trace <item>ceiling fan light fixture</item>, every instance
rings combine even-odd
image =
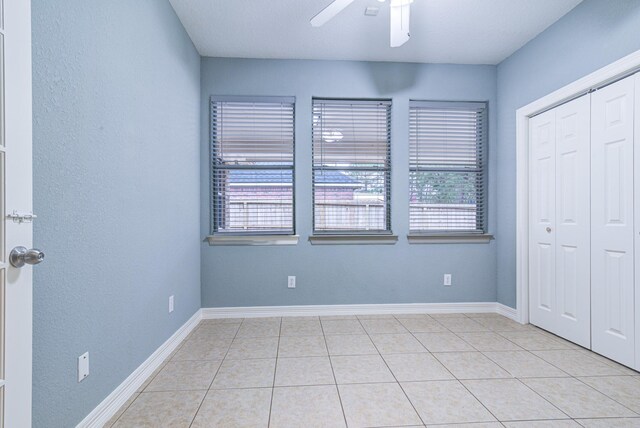
[[[328,21],[343,10],[348,6],[356,0],[335,0],[327,6],[310,20],[311,25],[315,27],[319,27],[323,25]]]
[[[410,6],[413,0],[390,0],[390,47],[394,48],[396,47],[400,47],[410,39],[410,34],[409,30],[410,24]]]
[[[414,0],[390,0],[389,4],[390,14],[390,47],[397,47],[401,46],[409,40],[410,36],[409,30],[410,18],[410,6]],[[320,27],[338,14],[356,0],[334,0],[309,21],[313,27]],[[379,9],[374,7],[368,7],[365,11],[365,15],[372,16],[376,16]]]

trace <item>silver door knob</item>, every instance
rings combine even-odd
[[[552,230],[551,227],[546,227],[546,231],[547,233],[551,233]]]
[[[13,249],[10,254],[9,260],[12,266],[19,268],[23,267],[26,264],[35,265],[40,263],[44,260],[45,254],[41,250],[37,249],[28,249],[22,246],[18,246]]]

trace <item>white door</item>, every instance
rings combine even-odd
[[[530,276],[530,322],[550,331],[554,330],[556,315],[555,279],[556,275],[555,256],[555,240],[556,234],[552,233],[556,222],[555,202],[556,160],[555,150],[556,128],[555,111],[551,110],[531,118],[530,123],[530,181],[531,185],[530,198],[530,262],[529,272]]]
[[[556,226],[555,230],[556,250],[556,326],[553,332],[588,349],[591,344],[590,273],[590,97],[586,95],[556,108]]]
[[[633,365],[635,361],[634,304],[634,144],[633,139],[634,127],[634,77],[630,76],[592,93],[592,181],[592,213],[591,255],[592,273],[592,350],[626,365]]]
[[[589,177],[590,135],[589,130],[590,104],[588,94],[531,119],[532,131],[532,215],[532,247],[530,313],[532,323],[585,347],[590,347],[590,250]]]
[[[28,217],[14,219],[9,217],[15,212],[19,215],[29,214],[32,209],[32,151],[31,39],[30,0],[0,0],[0,6],[4,3],[3,23],[0,23],[1,56],[3,65],[0,69],[4,84],[0,94],[4,107],[0,122],[2,141],[0,145],[0,199],[3,203],[0,209],[4,220],[0,224],[0,294],[2,301],[0,307],[0,331],[2,335],[0,356],[3,363],[0,367],[0,378],[4,380],[0,398],[3,414],[0,420],[6,428],[31,427],[32,325],[32,266],[16,268],[9,263],[9,254],[14,247],[23,246],[30,248],[32,241],[32,225]]]

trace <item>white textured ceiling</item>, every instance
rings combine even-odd
[[[389,48],[389,17],[388,2],[380,3],[376,0],[356,0],[336,17],[322,27],[313,28],[308,21],[332,0],[169,0],[201,55],[216,57],[358,60],[474,64],[498,64],[577,5],[582,0],[415,0],[411,7],[411,39],[401,48]],[[380,7],[380,13],[375,17],[364,16],[366,6]]]

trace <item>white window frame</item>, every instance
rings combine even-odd
[[[391,122],[392,99],[361,99],[314,97],[312,101],[311,111],[315,110],[316,105],[324,103],[351,104],[369,104],[384,103],[387,107],[386,132],[387,136],[386,157],[386,166],[382,168],[354,167],[350,168],[326,167],[316,166],[314,154],[318,149],[313,138],[315,125],[312,121],[312,211],[313,233],[309,239],[312,244],[396,244],[397,236],[392,234],[391,209]],[[384,175],[385,199],[384,203],[385,217],[385,229],[366,230],[362,229],[317,230],[315,225],[316,219],[316,186],[322,186],[315,182],[315,175],[317,171],[331,169],[367,171],[381,171]]]
[[[210,111],[209,150],[210,190],[210,235],[206,237],[210,245],[295,245],[299,241],[296,232],[295,181],[295,115],[296,101],[295,97],[236,96],[211,96],[209,105]],[[283,166],[276,168],[272,168],[261,166],[242,168],[248,170],[263,170],[267,169],[282,170],[290,170],[292,178],[291,185],[292,220],[292,227],[289,233],[274,230],[256,231],[217,231],[217,224],[218,220],[216,208],[217,204],[216,191],[217,187],[215,169],[216,159],[214,125],[215,121],[214,114],[214,104],[226,102],[249,103],[291,103],[293,110],[293,161],[290,167]]]
[[[479,214],[476,210],[477,221],[480,225],[479,229],[469,230],[444,229],[436,230],[411,230],[411,201],[409,201],[409,232],[407,236],[410,243],[416,244],[427,243],[437,244],[458,243],[488,243],[493,237],[487,232],[488,224],[488,203],[489,199],[488,188],[488,102],[447,101],[432,101],[410,100],[409,113],[410,129],[412,118],[412,109],[422,109],[481,110],[482,133],[477,140],[477,149],[480,154],[480,161],[477,169],[442,169],[454,173],[479,172],[482,176],[481,188],[478,192],[478,199],[483,206]],[[426,171],[431,169],[412,167],[410,161],[409,170],[409,182],[411,186],[411,172]]]

